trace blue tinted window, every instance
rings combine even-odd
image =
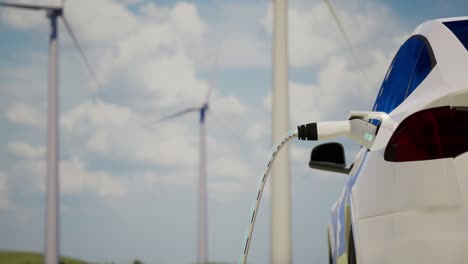
[[[462,21],[461,21],[444,22],[444,25],[450,29],[456,37],[457,37],[467,50],[468,50],[468,20],[464,20]]]
[[[421,52],[425,45],[424,41],[418,37],[410,37],[401,47],[393,61],[382,84],[378,97],[374,106],[374,111],[380,111],[389,113],[399,105],[406,97],[411,78]]]
[[[407,92],[406,97],[410,95],[416,88],[427,76],[430,72],[432,68],[431,58],[427,48],[428,47],[424,46],[419,55],[418,60],[414,69],[411,81]]]

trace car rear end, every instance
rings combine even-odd
[[[376,140],[378,146],[369,153],[362,172],[352,191],[353,229],[358,264],[386,263],[468,263],[468,50],[468,22],[455,19],[440,20],[438,27],[453,33],[451,37],[460,40],[451,50],[441,51],[435,50],[436,56],[439,51],[438,64],[421,89],[415,91],[403,104],[390,114],[393,119],[382,125]],[[447,40],[441,39],[432,42],[442,42]],[[439,56],[442,52],[447,52],[445,56]]]

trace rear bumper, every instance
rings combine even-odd
[[[449,264],[468,263],[468,218],[466,213],[444,211],[446,212],[408,212],[377,217],[372,218],[359,221],[354,224],[356,249],[357,259],[359,264],[373,264],[377,263],[384,264],[404,263],[413,264],[417,263],[432,264],[442,263]]]

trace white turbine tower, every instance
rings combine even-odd
[[[288,65],[288,0],[276,0],[272,3],[274,8],[273,15],[273,81],[272,104],[272,139],[274,144],[280,140],[282,136],[289,130],[289,110]],[[273,264],[281,264],[292,263],[291,229],[290,186],[289,151],[286,146],[284,151],[279,154],[275,163],[272,168],[271,225],[271,260]],[[349,47],[354,60],[357,61],[357,56],[354,48],[330,0],[324,0],[344,39]],[[366,80],[367,78],[364,72],[361,72]]]
[[[47,191],[46,220],[45,245],[45,264],[55,264],[59,263],[59,187],[58,162],[59,149],[58,134],[58,70],[57,68],[58,64],[57,33],[58,35],[57,24],[57,18],[62,15],[63,7],[59,6],[31,5],[26,4],[0,3],[1,6],[34,10],[45,10],[50,21],[49,56],[49,79],[48,102],[48,119],[47,176]]]
[[[99,83],[94,73],[91,69],[89,63],[72,30],[63,13],[63,0],[60,5],[31,4],[4,2],[0,2],[0,7],[17,8],[31,10],[45,10],[50,22],[49,49],[49,83],[48,96],[47,157],[47,167],[46,194],[47,198],[46,209],[45,237],[44,244],[45,249],[44,260],[44,264],[58,264],[60,252],[59,233],[60,224],[59,217],[59,176],[58,172],[59,150],[59,140],[58,117],[59,108],[58,95],[58,32],[57,23],[58,17],[62,17],[66,29],[70,35],[84,62],[89,72],[92,76],[99,87]]]
[[[273,144],[279,141],[284,134],[289,130],[289,109],[288,76],[288,43],[287,18],[288,0],[274,0],[273,31],[273,81],[272,104],[272,136]],[[272,190],[271,203],[271,227],[272,231],[271,236],[271,260],[273,264],[286,264],[292,262],[291,232],[290,185],[289,151],[286,146],[284,151],[279,154],[272,169],[272,182],[271,186]]]

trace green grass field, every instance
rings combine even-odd
[[[41,253],[24,252],[12,251],[6,251],[0,250],[0,264],[43,264],[43,254]],[[64,257],[61,258],[61,263],[68,264],[85,264],[86,262],[80,260]]]

